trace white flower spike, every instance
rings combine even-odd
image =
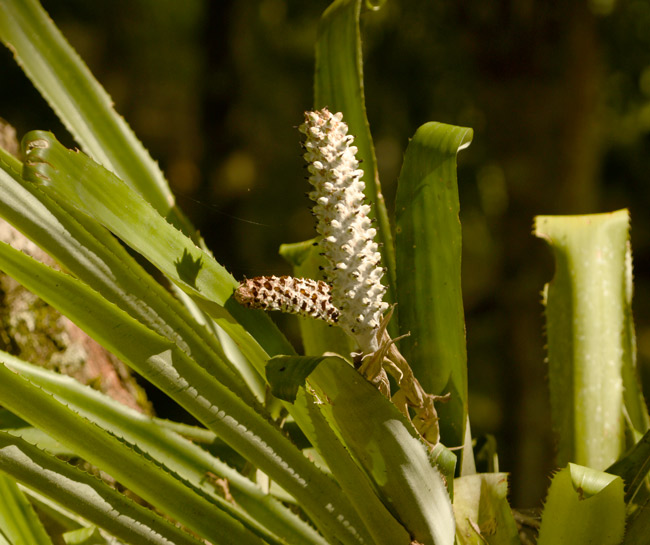
[[[386,288],[380,283],[385,270],[380,266],[381,258],[375,238],[376,231],[371,225],[369,204],[365,204],[365,184],[361,179],[363,173],[356,158],[357,149],[353,144],[354,137],[347,134],[348,128],[341,113],[332,114],[326,109],[305,113],[305,122],[299,130],[306,135],[304,157],[309,164],[310,182],[314,189],[308,196],[316,203],[312,211],[318,220],[317,231],[322,237],[320,244],[328,261],[324,271],[326,279],[331,286],[332,303],[340,312],[338,324],[355,337],[363,353],[375,352],[380,344],[377,335],[383,314],[388,307],[383,298]]]

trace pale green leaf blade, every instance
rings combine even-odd
[[[299,387],[304,387],[306,379],[321,361],[323,361],[324,357],[312,357],[276,356],[267,363],[266,371],[267,379],[271,388],[272,394],[281,399],[292,403],[295,401]]]
[[[642,389],[637,364],[637,356],[636,337],[632,306],[633,290],[632,252],[630,239],[626,245],[625,263],[625,274],[624,278],[625,292],[622,371],[624,398],[626,413],[626,421],[628,417],[631,429],[631,436],[636,438],[650,429],[650,417]]]
[[[362,52],[359,19],[363,0],[335,0],[323,14],[319,25],[316,49],[316,63],[314,89],[314,108],[328,107],[332,112],[343,112],[344,120],[349,125],[349,133],[355,137],[354,145],[358,148],[357,158],[361,159],[360,167],[364,172],[363,179],[366,185],[366,194],[372,205],[372,216],[377,218],[379,240],[382,244],[382,260],[388,271],[389,287],[386,300],[392,300],[395,287],[395,258],[392,237],[392,232],[379,180],[374,147],[366,114],[363,77]]]
[[[400,317],[400,334],[411,334],[400,342],[400,349],[426,392],[438,395],[451,394],[450,401],[437,407],[440,420],[441,442],[453,448],[463,444],[467,412],[467,363],[464,314],[461,287],[461,232],[456,167],[456,153],[471,143],[472,129],[431,122],[420,127],[408,145],[398,183],[396,202],[397,298]]]
[[[11,49],[20,65],[66,126],[85,152],[124,180],[148,201],[164,216],[177,217],[173,196],[157,164],[149,155],[122,117],[115,112],[112,101],[36,0],[0,0],[0,39]]]
[[[454,483],[454,497],[453,506],[457,524],[456,531],[457,545],[521,545],[518,530],[507,500],[508,489],[507,474],[503,473],[490,473],[464,476],[456,479]]]
[[[650,498],[632,515],[628,521],[624,539],[622,545],[646,545],[650,534]]]
[[[320,355],[326,352],[333,352],[347,356],[356,348],[352,339],[340,328],[331,326],[322,321],[309,318],[298,317],[305,355]],[[280,249],[280,255],[293,266],[294,276],[322,280],[323,275],[319,267],[324,265],[325,259],[316,245],[316,238],[304,242],[282,245]]]
[[[0,409],[0,430],[9,431],[14,435],[22,438],[33,444],[39,445],[39,447],[54,455],[68,457],[76,455],[71,450],[65,447],[44,432],[30,425],[25,421],[4,408]]]
[[[62,535],[66,545],[114,545],[114,540],[103,535],[97,527],[91,526],[93,527],[85,527],[70,531]]]
[[[95,477],[59,460],[21,439],[4,432],[0,432],[0,468],[25,485],[35,489],[78,513],[90,521],[104,528],[114,535],[129,542],[156,545],[198,545],[199,541],[150,511],[117,492]],[[25,544],[52,543],[48,541],[25,540]]]
[[[602,470],[618,459],[624,449],[625,433],[623,415],[624,400],[622,374],[624,353],[627,342],[625,331],[627,296],[626,261],[629,221],[627,209],[611,213],[576,216],[538,216],[535,221],[535,234],[549,242],[555,256],[555,275],[545,289],[546,323],[552,418],[555,430],[558,434],[558,460],[560,465],[572,462]]]
[[[625,499],[626,503],[632,501],[637,492],[647,478],[650,468],[650,431],[644,435],[632,449],[608,468],[607,472],[611,474],[620,476],[623,480],[625,484]]]
[[[338,430],[345,444],[362,466],[386,503],[417,541],[425,545],[454,544],[455,523],[449,494],[439,470],[432,461],[431,455],[413,427],[396,407],[344,360],[335,356],[324,359],[312,373],[310,381],[322,401],[321,409]]]
[[[575,544],[612,545],[619,545],[623,537],[625,526],[625,508],[622,478],[571,463],[554,476],[549,490],[544,509],[537,544],[542,545]]]
[[[48,526],[52,525],[64,532],[76,529],[87,525],[87,521],[82,517],[38,492],[25,486],[20,485],[23,492],[29,499],[32,504],[47,522]],[[29,441],[26,442],[33,444]]]
[[[30,545],[52,545],[52,541],[47,534],[41,522],[27,499],[17,485],[14,479],[7,474],[0,471],[0,533],[5,535],[12,543]],[[0,462],[0,470],[4,469]],[[0,447],[0,457],[3,451]],[[3,433],[0,432],[0,439]]]

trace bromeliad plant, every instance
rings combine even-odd
[[[0,0],[0,37],[75,137],[83,152],[67,150],[49,132],[35,131],[24,136],[22,161],[0,150],[0,215],[44,249],[61,267],[56,270],[0,243],[0,268],[61,312],[199,420],[197,428],[146,417],[73,380],[1,353],[0,404],[3,408],[0,436],[0,544],[113,543],[114,539],[133,544],[345,544],[426,545],[526,543],[507,501],[507,474],[475,472],[467,412],[466,359],[460,277],[460,229],[455,167],[457,152],[471,143],[472,130],[431,122],[420,127],[407,148],[396,198],[395,241],[382,196],[364,107],[359,39],[360,0],[336,0],[322,16],[316,50],[315,110],[307,113],[303,128],[319,238],[281,247],[281,253],[293,264],[295,277],[260,277],[238,282],[213,258],[177,207],[161,172],[111,106],[110,100],[35,0]],[[627,211],[595,216],[537,219],[536,233],[550,240],[557,255],[557,275],[546,291],[551,395],[563,469],[552,479],[537,543],[645,543],[650,519],[645,481],[650,453],[647,412],[635,375]],[[299,313],[305,354],[299,357],[263,310]],[[60,459],[82,459],[108,474],[144,502],[136,502]],[[172,291],[158,284],[123,247],[127,245],[166,276]]]

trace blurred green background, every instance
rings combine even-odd
[[[366,98],[384,192],[391,209],[404,148],[419,125],[430,120],[474,127],[474,143],[459,155],[459,178],[464,244],[463,266],[470,383],[470,412],[474,435],[495,434],[502,470],[511,472],[512,503],[520,508],[538,506],[554,464],[544,360],[543,315],[539,292],[554,272],[549,250],[531,235],[533,215],[601,212],[630,207],[636,282],[635,312],[641,374],[650,383],[650,83],[650,2],[646,0],[476,0],[436,1],[388,0],[383,9],[363,16]],[[277,251],[280,244],[314,236],[297,127],[312,98],[313,49],[318,18],[330,2],[291,0],[93,0],[47,0],[42,3],[113,98],[117,107],[167,173],[180,205],[203,234],[215,255],[236,277],[290,273]],[[75,144],[15,64],[8,50],[0,50],[0,115],[16,127],[20,136],[32,129],[52,130],[69,147]],[[289,319],[281,319],[295,339],[296,325]]]

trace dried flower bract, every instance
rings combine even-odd
[[[332,324],[337,323],[339,316],[339,310],[331,304],[330,286],[325,282],[302,278],[296,278],[288,276],[261,276],[242,281],[234,294],[236,300],[243,305],[253,308],[286,312],[320,319]]]

